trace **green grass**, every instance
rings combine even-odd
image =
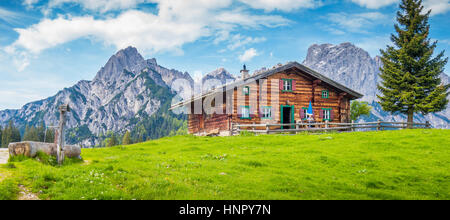
[[[221,199],[286,199],[290,200],[305,199],[450,199],[450,130],[405,130],[399,131],[370,132],[312,135],[278,135],[219,137],[203,137],[183,136],[167,138],[134,145],[100,149],[88,149],[81,151],[86,163],[69,163],[60,167],[29,160],[14,162],[14,168],[1,167],[0,171],[11,172],[13,177],[0,183],[0,190],[11,185],[11,180],[24,185],[44,199]],[[0,198],[12,198],[8,196]]]
[[[17,194],[19,191],[18,184],[12,179],[8,179],[3,181],[0,183],[0,200],[12,200],[17,199]]]

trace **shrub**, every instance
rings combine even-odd
[[[240,136],[254,136],[256,135],[252,132],[246,131],[240,131]]]

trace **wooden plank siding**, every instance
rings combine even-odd
[[[227,131],[231,129],[230,123],[239,124],[252,124],[281,123],[280,105],[294,105],[294,118],[295,122],[302,121],[300,112],[303,108],[307,108],[311,100],[312,102],[316,122],[322,122],[320,111],[324,108],[330,108],[334,117],[333,122],[341,122],[348,123],[350,111],[350,99],[346,94],[333,87],[314,79],[306,74],[296,71],[290,70],[277,73],[250,83],[236,87],[231,95],[227,100],[225,93],[223,99],[224,103],[223,108],[224,114],[206,115],[202,109],[203,114],[190,114],[188,120],[188,127],[189,133],[197,134],[202,133],[208,133],[214,130]],[[282,92],[279,87],[281,79],[291,79],[295,81],[295,90],[291,92]],[[250,115],[254,116],[249,119],[240,119],[238,110],[240,106],[249,106],[251,109]],[[272,106],[272,119],[262,119],[260,113],[260,106]],[[322,90],[328,90],[328,98],[322,98]],[[245,86],[249,86],[249,95],[244,94],[243,90]],[[226,114],[227,107],[229,110],[232,104],[232,114]],[[265,95],[261,97],[262,93],[266,93]],[[260,91],[265,87],[265,91]]]

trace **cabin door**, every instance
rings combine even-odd
[[[281,124],[289,124],[294,123],[294,106],[286,106],[282,105],[280,109],[281,111]],[[283,126],[282,129],[296,128],[295,127],[295,126]]]

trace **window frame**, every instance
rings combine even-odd
[[[251,119],[250,108],[250,106],[241,106],[241,112],[242,110],[243,109],[247,109],[248,111],[248,117],[245,117],[242,111],[241,114],[240,120],[241,119]]]
[[[250,94],[250,87],[248,86],[244,86],[242,91],[245,96],[251,95]]]
[[[282,92],[293,92],[293,79],[282,79],[283,81],[283,85]],[[290,83],[290,90],[286,90],[285,87],[285,83],[288,82]]]
[[[325,121],[331,121],[331,114],[332,108],[322,108],[323,113],[323,117],[322,120]],[[326,118],[326,114],[328,117],[329,118]],[[328,112],[328,114],[325,113]]]
[[[329,98],[329,90],[322,90],[322,98],[327,99]],[[327,95],[324,95],[325,94]]]
[[[307,114],[308,108],[306,107],[302,107],[301,110],[302,111],[304,112],[304,118],[300,119],[303,120],[307,120],[308,118],[307,119]]]
[[[272,119],[273,115],[272,108],[272,106],[262,106],[262,112],[261,119]],[[264,111],[267,109],[269,109],[270,117],[265,117],[266,112]]]

